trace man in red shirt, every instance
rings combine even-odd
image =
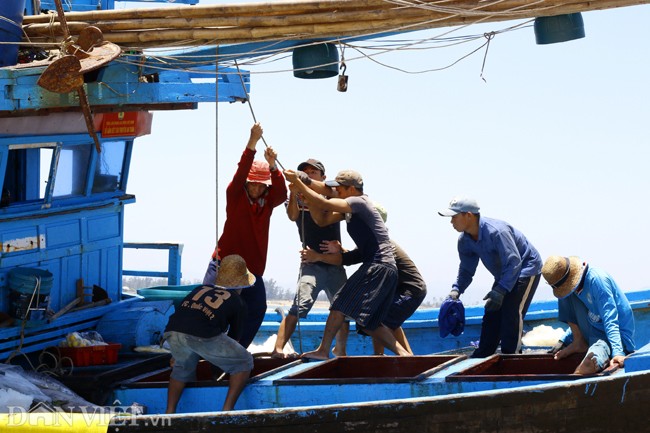
[[[248,347],[253,340],[263,320],[267,307],[265,285],[262,277],[266,266],[270,220],[273,209],[286,201],[287,189],[284,177],[276,165],[277,154],[270,146],[264,151],[266,162],[254,160],[256,145],[262,136],[263,130],[260,124],[256,122],[251,129],[250,137],[239,162],[237,170],[226,190],[226,219],[222,233],[203,281],[204,284],[215,284],[217,257],[223,257],[233,254],[237,254],[244,258],[249,269],[257,278],[254,286],[241,294],[248,308],[248,318],[239,341],[242,346]]]

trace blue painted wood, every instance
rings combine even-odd
[[[5,359],[18,349],[23,353],[37,352],[45,348],[55,346],[70,332],[94,329],[102,316],[112,311],[127,308],[134,302],[139,302],[140,298],[130,298],[122,301],[106,305],[68,313],[49,323],[38,327],[22,329],[19,325],[0,329],[0,359]],[[25,334],[21,347],[20,343],[21,333]]]
[[[540,393],[549,388],[576,382],[585,385],[585,393],[602,380],[608,380],[607,376],[579,379],[575,377],[559,381],[552,381],[539,378],[522,376],[516,379],[499,381],[447,381],[446,377],[482,363],[486,359],[473,359],[467,358],[446,367],[428,377],[399,383],[379,380],[367,383],[303,384],[291,384],[286,381],[276,382],[287,376],[307,370],[317,364],[316,362],[302,363],[249,383],[242,393],[236,405],[235,410],[247,410],[309,407],[318,408],[327,405],[344,405],[368,402],[374,405],[387,400],[404,401],[411,399],[452,396],[458,399],[462,394],[475,393],[482,394],[495,390],[513,391],[518,388],[531,387],[538,387]],[[113,396],[123,405],[127,406],[135,402],[146,406],[148,413],[164,413],[166,400],[167,381],[135,385],[126,384],[114,390]],[[187,386],[178,405],[178,412],[189,413],[218,411],[227,391],[227,387],[222,384],[210,386],[204,383],[203,386]],[[647,370],[650,366],[650,345],[646,345],[627,359],[625,371],[614,373],[626,375],[639,371]]]
[[[162,277],[168,279],[168,285],[180,285],[182,277],[181,268],[181,259],[183,244],[173,243],[142,243],[126,242],[123,247],[130,249],[135,249],[168,250],[168,264],[167,271],[155,271],[133,270],[123,270],[123,275],[128,276]]]
[[[191,82],[196,74],[184,71],[149,69],[157,75],[157,81],[146,82],[140,81],[139,77],[145,77],[139,65],[148,61],[146,56],[131,55],[120,58],[120,62],[112,62],[100,71],[96,81],[84,84],[90,106],[104,106],[147,105],[170,104],[195,104],[199,102],[216,102],[215,82]],[[36,82],[46,67],[39,67],[20,69],[0,68],[0,83],[4,86],[7,97],[0,100],[0,112],[5,111],[41,110],[49,108],[78,107],[79,103],[76,93],[62,94],[53,93],[39,87]],[[220,74],[218,80],[219,89],[218,94],[219,102],[232,102],[245,99],[250,87],[250,80],[248,71],[242,71],[246,88],[246,92],[238,76],[233,76]]]

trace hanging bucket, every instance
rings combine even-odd
[[[14,268],[9,273],[9,284],[11,306],[10,315],[20,320],[39,321],[44,321],[46,312],[49,302],[49,296],[53,281],[53,275],[48,271],[36,268]]]

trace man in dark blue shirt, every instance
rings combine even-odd
[[[169,344],[174,362],[168,389],[168,396],[166,413],[175,413],[177,405],[187,382],[196,380],[196,370],[198,361],[202,358],[229,374],[229,387],[222,410],[232,410],[248,379],[253,366],[253,356],[238,342],[246,315],[246,305],[240,295],[241,289],[252,286],[257,278],[247,269],[244,259],[237,255],[229,255],[222,260],[217,274],[215,286],[207,285],[199,286],[186,296],[177,310],[171,315],[165,330],[164,338]]]
[[[395,338],[391,331],[382,322],[390,308],[397,283],[397,270],[392,246],[385,226],[379,214],[363,191],[363,179],[357,171],[345,170],[338,173],[334,181],[327,181],[325,185],[336,189],[337,197],[327,200],[302,182],[297,172],[286,170],[286,177],[299,192],[303,195],[310,206],[322,209],[322,214],[317,223],[324,225],[346,220],[348,233],[359,249],[362,264],[337,293],[330,310],[321,342],[318,348],[314,351],[304,353],[302,357],[313,359],[327,359],[333,339],[347,317],[354,319],[358,327],[369,335],[378,339],[387,348],[397,354],[406,356],[411,355]]]
[[[501,342],[501,353],[508,354],[520,352],[523,320],[539,283],[542,265],[542,261],[538,252],[522,233],[504,221],[480,216],[478,203],[473,199],[457,197],[450,202],[449,208],[439,212],[441,216],[451,217],[451,224],[460,234],[458,241],[460,264],[457,278],[449,295],[453,299],[457,299],[471,283],[480,260],[495,279],[492,288],[484,298],[486,302],[479,345],[471,356],[477,358],[493,355]]]

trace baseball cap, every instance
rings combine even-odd
[[[475,214],[479,213],[480,208],[476,200],[470,198],[462,197],[455,197],[450,201],[448,209],[443,210],[438,212],[440,216],[450,217],[460,213],[470,212]]]
[[[297,169],[300,171],[304,171],[304,170],[307,166],[311,166],[315,168],[320,171],[321,171],[322,174],[325,174],[325,168],[321,161],[311,158],[303,162],[298,165]]]
[[[324,183],[328,186],[333,187],[341,185],[346,186],[352,186],[358,189],[363,189],[363,180],[361,174],[353,170],[344,170],[339,172],[334,180],[327,181]]]

